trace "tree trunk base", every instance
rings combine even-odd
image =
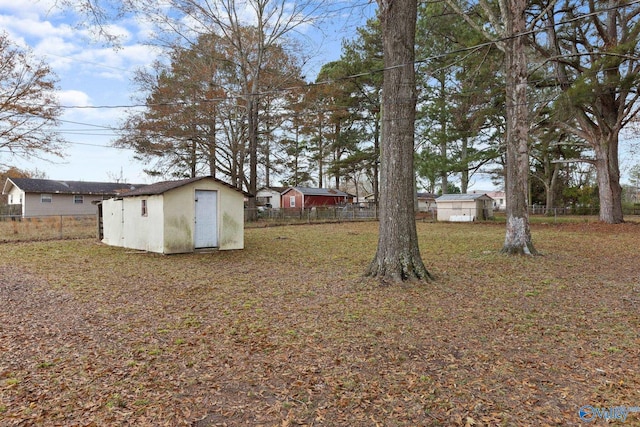
[[[623,218],[617,218],[609,217],[603,218],[601,215],[599,219],[600,221],[601,222],[607,224],[621,224],[625,222]]]
[[[434,280],[433,276],[428,272],[421,259],[416,260],[412,257],[408,256],[395,259],[385,259],[381,260],[376,257],[369,266],[365,276],[379,279],[383,284],[388,285],[395,283],[414,281],[429,281]]]
[[[500,252],[504,254],[513,255],[524,255],[533,256],[540,255],[534,247],[532,243],[529,242],[523,245],[504,245]]]
[[[529,228],[528,216],[519,217],[508,213],[505,240],[501,253],[512,255],[530,255],[528,256],[538,255],[538,253],[534,247],[532,241]]]

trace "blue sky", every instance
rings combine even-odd
[[[49,179],[96,181],[107,181],[122,175],[126,181],[142,183],[153,182],[144,173],[142,164],[134,160],[132,151],[109,147],[116,136],[115,130],[119,127],[127,110],[126,106],[132,104],[131,94],[134,89],[130,81],[134,71],[151,63],[156,57],[157,52],[143,44],[149,29],[139,21],[129,19],[113,23],[111,29],[122,36],[122,48],[115,49],[94,40],[89,30],[77,27],[78,17],[68,11],[64,12],[55,7],[56,0],[0,0],[0,29],[8,33],[14,43],[31,49],[35,57],[46,61],[59,78],[59,103],[65,107],[60,130],[69,143],[63,159],[51,158],[52,162],[38,160],[2,159],[2,163],[10,163],[23,169],[43,171]],[[328,23],[322,33],[308,34],[318,46],[318,55],[304,71],[309,79],[314,79],[320,66],[324,63],[339,58],[341,39],[353,36],[356,24],[364,23],[363,11],[347,7],[345,11],[348,15]]]
[[[131,23],[114,26],[114,30],[126,35],[126,40],[121,50],[117,50],[92,41],[90,32],[75,27],[76,17],[68,13],[64,14],[53,7],[52,1],[24,1],[0,0],[0,26],[17,45],[30,47],[34,56],[47,62],[59,78],[59,102],[65,107],[61,129],[63,135],[70,143],[63,159],[51,158],[54,163],[35,160],[27,161],[16,159],[11,162],[24,169],[45,171],[48,178],[93,181],[107,181],[110,175],[119,176],[121,169],[126,179],[137,181],[143,180],[142,167],[132,160],[132,153],[127,150],[120,150],[109,147],[114,135],[113,129],[118,127],[125,109],[121,108],[94,108],[100,106],[130,105],[130,78],[134,70],[151,62],[155,56],[153,51],[140,43],[139,33],[145,30]]]
[[[45,59],[59,78],[59,101],[65,107],[60,130],[69,143],[63,159],[50,157],[50,162],[33,159],[28,161],[3,157],[0,163],[8,163],[28,170],[39,169],[50,179],[96,181],[108,181],[121,176],[128,182],[147,183],[156,181],[143,173],[144,165],[134,160],[132,150],[117,149],[110,146],[132,100],[131,95],[134,88],[130,82],[134,71],[151,63],[158,53],[143,43],[150,29],[140,22],[129,18],[112,24],[111,29],[122,36],[122,46],[118,50],[94,40],[89,30],[77,26],[78,17],[68,11],[64,12],[55,7],[56,0],[0,0],[0,30],[7,32],[14,43],[31,49],[35,57]],[[351,6],[356,2],[335,0],[337,4],[344,4],[343,15],[323,23],[323,32],[309,30],[309,36],[315,43],[318,53],[304,71],[309,80],[313,80],[322,64],[339,58],[341,39],[354,37],[356,25],[361,25],[374,9],[372,0],[367,9]],[[622,135],[621,156],[622,181],[627,183],[626,172],[629,167],[640,162],[640,144],[633,134]],[[471,189],[491,190],[493,186],[487,176],[477,175],[472,180]],[[366,4],[368,0],[359,0],[359,4]]]

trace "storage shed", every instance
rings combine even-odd
[[[485,220],[493,216],[493,199],[482,192],[473,194],[446,194],[441,196],[436,199],[437,209],[437,217],[438,221],[464,222],[470,222],[479,219]]]
[[[244,249],[244,198],[246,194],[234,187],[212,177],[199,177],[184,180],[160,182],[142,187],[123,194],[119,197],[103,201],[100,212],[102,223],[102,242],[109,245],[166,254],[185,253],[200,249],[215,248],[222,250]]]

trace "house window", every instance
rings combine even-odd
[[[147,202],[147,201],[148,200],[145,199],[141,200],[141,215],[145,217],[148,215]]]
[[[41,194],[41,203],[52,203],[52,195],[50,194]]]
[[[74,195],[74,204],[83,204],[84,198],[83,200],[83,195]]]
[[[296,205],[296,203],[295,196],[290,196],[289,201],[290,199],[289,206],[291,207],[295,207]]]

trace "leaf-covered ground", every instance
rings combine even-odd
[[[0,425],[149,426],[333,426],[580,425],[579,407],[640,406],[640,223],[609,226],[596,223],[533,225],[533,239],[541,257],[512,257],[498,254],[504,237],[504,225],[418,223],[422,255],[436,282],[384,288],[361,276],[376,251],[377,222],[254,229],[246,231],[246,250],[163,256],[109,247],[92,240],[0,244]],[[640,425],[640,414],[631,413],[625,425]]]

